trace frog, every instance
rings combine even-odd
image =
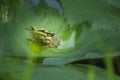
[[[30,31],[31,31],[32,35],[32,39],[28,39],[28,40],[40,45],[40,46],[45,47],[50,47],[48,48],[54,47],[58,47],[60,42],[60,40],[59,39],[54,37],[55,33],[50,31],[44,30],[46,29],[41,29],[37,30],[33,27],[32,26],[28,28],[25,28]]]

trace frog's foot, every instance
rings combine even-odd
[[[35,31],[35,30],[32,26],[29,28],[24,28],[27,30],[31,31]]]

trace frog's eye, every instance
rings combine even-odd
[[[56,34],[53,32],[47,32],[47,35],[50,36],[54,36]]]
[[[56,34],[54,32],[50,32],[52,33],[50,34],[54,36]]]
[[[37,30],[37,31],[45,33],[45,30]]]

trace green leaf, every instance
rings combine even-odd
[[[51,80],[49,79],[56,80],[120,80],[120,77],[114,74],[112,74],[112,78],[107,74],[105,70],[98,67],[93,66],[89,65],[70,65],[58,66],[54,66],[46,65],[36,64],[28,62],[22,60],[22,61],[18,59],[6,57],[1,57],[0,60],[0,73],[2,76],[0,78],[3,80],[17,80],[15,79],[20,80],[37,80],[35,79],[44,80]],[[3,76],[5,77],[2,77]],[[112,79],[109,79],[110,78]]]
[[[15,16],[9,21],[9,20],[5,22],[4,18],[5,19],[6,19],[5,14],[1,12],[0,14],[4,16],[4,17],[1,16],[0,20],[1,18],[0,27],[1,25],[0,33],[1,31],[0,38],[0,42],[1,46],[0,49],[1,55],[18,57],[22,58],[23,57],[30,56],[38,57],[55,58],[59,58],[64,59],[69,58],[68,61],[70,62],[70,57],[72,62],[75,57],[75,60],[79,58],[80,59],[84,59],[102,57],[106,56],[108,52],[110,56],[119,56],[120,54],[120,42],[119,44],[120,38],[120,30],[119,26],[120,26],[119,20],[120,22],[119,11],[114,10],[110,7],[102,0],[94,0],[90,1],[84,0],[59,0],[63,9],[63,15],[60,15],[56,9],[48,7],[44,0],[41,0],[39,4],[35,6],[33,6],[27,3],[23,0],[20,1],[16,2],[15,3],[17,7],[11,6],[14,2],[14,0],[12,4],[9,3],[10,9],[7,7],[6,9],[7,4],[4,5],[5,10],[2,11],[5,12],[10,10],[10,14]],[[47,50],[38,49],[38,47],[33,45],[34,46],[29,46],[29,42],[26,40],[31,37],[31,33],[23,29],[30,26],[33,26],[38,29],[43,28],[46,30],[50,30],[56,33],[55,36],[61,39],[61,44],[57,49],[55,48],[45,49]],[[34,47],[33,52],[30,47]],[[9,13],[7,16],[10,17]],[[10,8],[14,8],[13,10]]]

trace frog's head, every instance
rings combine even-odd
[[[56,34],[53,32],[46,32],[46,34],[50,37],[52,37]]]
[[[36,31],[41,32],[45,34],[49,37],[52,37],[56,34],[54,32],[43,30],[45,29],[41,29]]]

